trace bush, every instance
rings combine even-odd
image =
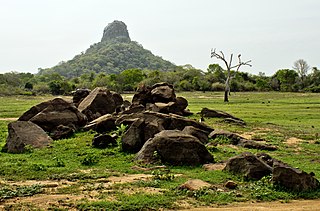
[[[225,89],[225,85],[219,82],[215,82],[217,83],[213,83],[211,86],[211,90],[214,91],[224,91]]]

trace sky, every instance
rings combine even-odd
[[[210,51],[214,48],[218,51],[223,51],[226,56],[232,54],[237,55],[241,53],[243,61],[252,60],[252,67],[244,67],[240,70],[257,75],[260,71],[268,75],[273,75],[278,69],[292,68],[294,61],[304,58],[311,67],[320,67],[320,4],[320,0],[183,0],[62,0],[0,0],[1,5],[0,10],[1,29],[0,34],[0,73],[15,71],[37,73],[38,68],[46,68],[54,66],[60,62],[69,60],[87,49],[93,44],[101,40],[104,27],[115,20],[119,20],[126,23],[131,39],[138,42],[153,53],[178,65],[190,64],[195,67],[205,71],[209,64],[217,63],[222,64],[219,60],[210,57]]]

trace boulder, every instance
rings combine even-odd
[[[144,144],[142,148],[137,154],[136,159],[144,162],[151,163],[156,161],[159,159],[164,163],[168,163],[172,165],[197,165],[214,162],[213,156],[209,153],[205,146],[195,137],[178,130],[164,130],[157,134],[156,134],[154,138],[150,139]]]
[[[185,98],[181,97],[177,97],[175,101],[175,104],[177,108],[179,111],[183,111],[187,108],[188,104],[188,102]]]
[[[94,120],[87,124],[84,128],[86,130],[90,130],[90,129],[95,131],[99,133],[103,133],[111,131],[116,130],[116,126],[115,122],[117,118],[117,117],[110,114],[106,114]]]
[[[244,123],[244,121],[243,120],[232,115],[226,112],[218,110],[215,110],[207,108],[203,108],[200,113],[201,116],[206,117],[223,118],[227,118],[236,120],[240,121]]]
[[[163,113],[172,113],[180,115],[191,115],[192,113],[186,110],[187,106],[188,106],[188,102],[185,98],[181,97],[176,97],[175,92],[173,86],[165,82],[160,83],[156,83],[151,87],[142,85],[138,88],[138,92],[133,96],[132,105],[140,105],[144,106],[146,110]]]
[[[212,188],[213,186],[209,183],[199,179],[193,179],[189,180],[183,184],[179,186],[179,189],[182,189],[192,191],[198,191],[202,189],[208,188]]]
[[[121,139],[122,146],[122,150],[127,152],[131,152],[135,153],[139,151],[143,145],[145,141],[144,138],[143,128],[145,127],[145,123],[143,119],[137,119],[137,120],[133,122],[129,128],[123,135]]]
[[[159,102],[166,103],[170,102],[174,102],[176,97],[173,87],[173,86],[166,83],[159,83],[152,86],[151,95],[152,99],[154,103]]]
[[[258,180],[265,176],[270,175],[272,172],[272,167],[271,167],[258,158],[253,154],[249,152],[245,152],[237,156],[231,158],[227,161],[226,166],[223,170],[228,171],[234,174],[238,174],[241,175],[247,179],[251,179]]]
[[[79,111],[73,104],[66,101],[61,98],[55,98],[55,99],[42,103],[33,107],[23,114],[19,119],[21,121],[31,121],[39,126],[47,132],[51,132],[56,129],[60,125],[67,126],[74,125],[71,127],[79,128],[85,125],[87,120],[86,116],[79,112]]]
[[[124,104],[124,101],[122,97],[119,93],[112,91],[110,91],[110,92],[115,103],[115,104],[116,107],[120,106]],[[127,105],[127,102],[126,103]]]
[[[238,184],[237,186],[237,183],[231,180],[227,181],[224,185],[225,187],[229,189],[233,189],[237,188]]]
[[[75,133],[76,129],[74,126],[75,125],[63,126],[65,125],[61,125],[57,126],[50,134],[50,137],[55,140],[68,138],[72,136]]]
[[[72,100],[75,106],[78,107],[78,106],[84,98],[88,96],[89,95],[91,90],[87,89],[77,89],[77,90],[72,92],[73,98]]]
[[[146,125],[151,122],[156,121],[160,125],[166,130],[176,130],[174,129],[182,130],[187,126],[192,126],[199,129],[205,131],[206,133],[210,133],[214,130],[211,127],[203,123],[190,119],[185,118],[181,116],[173,114],[163,114],[158,112],[146,111],[145,112],[128,114],[122,115],[116,120],[116,125],[119,125],[123,123],[128,120],[137,119],[142,119],[145,121]]]
[[[79,111],[86,115],[89,121],[91,121],[103,115],[108,114],[115,112],[117,105],[113,97],[113,95],[108,89],[96,87],[78,106]]]
[[[303,171],[278,162],[275,162],[273,168],[272,177],[272,181],[276,184],[280,185],[290,190],[299,192],[316,190],[316,189],[320,188],[320,184],[318,180],[314,177],[314,174],[309,174]]]
[[[53,140],[48,136],[44,130],[35,124],[31,122],[27,121],[16,121],[8,124],[8,135],[7,139],[6,144],[4,147],[3,151],[6,151],[10,153],[21,153],[25,151],[26,150],[25,146],[30,146],[33,148],[42,148],[47,146],[51,144]]]
[[[113,136],[106,134],[101,134],[99,135],[94,137],[92,141],[92,146],[95,148],[104,149],[110,146],[117,146],[117,136]]]
[[[227,138],[230,142],[230,144],[239,146],[250,149],[257,149],[262,150],[273,151],[277,150],[277,147],[271,145],[259,143],[255,142],[256,141],[246,139],[234,133],[222,130],[215,130],[209,134],[209,138],[214,139],[218,138],[219,137],[223,137]]]
[[[187,134],[197,137],[201,143],[206,144],[208,143],[208,136],[209,134],[205,131],[192,126],[186,126],[182,131],[186,133]]]

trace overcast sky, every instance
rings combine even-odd
[[[210,58],[210,49],[214,48],[227,54],[233,53],[237,55],[241,52],[243,60],[252,60],[252,68],[247,67],[241,70],[255,74],[263,72],[270,76],[279,69],[292,67],[294,61],[301,58],[307,61],[310,66],[320,66],[320,0],[314,0],[152,0],[0,0],[0,18],[1,22],[0,45],[0,73],[12,71],[37,73],[39,67],[44,68],[51,67],[62,61],[67,61],[101,40],[104,27],[115,20],[120,20],[126,23],[131,39],[138,42],[155,54],[178,65],[190,64],[197,68],[204,70],[212,63],[219,63],[214,59]]]

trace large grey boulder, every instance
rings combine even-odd
[[[103,133],[108,132],[115,130],[116,130],[116,126],[115,122],[117,118],[117,117],[110,114],[106,114],[102,116],[96,119],[95,119],[87,124],[84,128],[86,130],[93,130],[99,133]]]
[[[145,141],[144,142],[144,137],[143,128],[145,127],[145,123],[143,119],[138,119],[134,121],[129,128],[123,135],[121,139],[122,145],[122,150],[128,152],[134,152],[134,153],[139,151],[143,145]]]
[[[150,139],[144,144],[142,148],[137,154],[136,159],[144,162],[151,163],[156,161],[159,159],[164,163],[168,163],[172,165],[197,165],[214,162],[213,156],[209,153],[205,146],[195,137],[178,130],[164,130],[157,134],[156,134],[154,138]]]
[[[111,114],[115,111],[118,104],[118,103],[114,100],[119,98],[118,94],[114,99],[115,94],[110,92],[108,89],[97,87],[80,103],[78,107],[79,111],[86,115],[89,121],[91,121],[97,118],[106,114]],[[122,101],[120,104],[124,101],[122,99]]]
[[[171,85],[167,83],[157,83],[152,86],[151,92],[151,96],[154,103],[159,102],[166,103],[170,102],[174,102],[176,98],[175,92],[172,85]]]
[[[318,180],[314,177],[314,174],[309,174],[299,169],[291,167],[285,164],[277,162],[275,162],[273,166],[272,179],[272,181],[276,184],[280,185],[290,190],[302,192],[300,191],[311,191],[320,188],[320,184]]]
[[[35,124],[31,122],[27,121],[16,121],[8,124],[8,135],[7,139],[6,144],[4,147],[3,151],[6,151],[10,153],[22,153],[26,150],[26,146],[30,146],[33,148],[42,148],[47,146],[52,143],[53,140],[48,136],[44,130]]]
[[[182,130],[187,126],[192,126],[199,129],[204,131],[207,133],[211,133],[214,129],[207,125],[191,119],[188,119],[179,115],[171,114],[165,114],[157,112],[148,111],[144,111],[146,112],[128,114],[126,115],[121,115],[116,121],[116,125],[119,125],[126,122],[126,121],[134,119],[142,119],[145,121],[146,125],[152,122],[156,121],[158,125],[160,125],[166,130]]]
[[[85,125],[87,121],[86,116],[79,112],[79,110],[71,103],[61,98],[55,98],[55,99],[45,102],[39,104],[33,107],[23,114],[18,120],[21,121],[31,121],[39,126],[47,132],[51,132],[61,125],[70,127],[79,128]]]
[[[241,154],[233,157],[228,160],[224,169],[226,171],[228,171],[234,174],[238,174],[242,176],[247,179],[251,179],[258,180],[265,176],[270,175],[272,172],[272,167],[271,167],[264,162],[258,158],[253,154],[249,152],[245,152]]]
[[[214,131],[213,131],[209,134],[209,138],[213,139],[212,143],[215,143],[215,139],[222,137],[226,138],[229,140],[230,144],[239,146],[250,149],[255,149],[264,150],[273,151],[277,150],[277,147],[267,144],[258,143],[252,140],[249,140],[242,137],[237,134],[228,131],[220,130],[216,130]]]
[[[78,106],[84,98],[88,96],[90,94],[91,90],[87,89],[78,89],[72,92],[73,97],[72,100],[75,106],[78,107]]]

